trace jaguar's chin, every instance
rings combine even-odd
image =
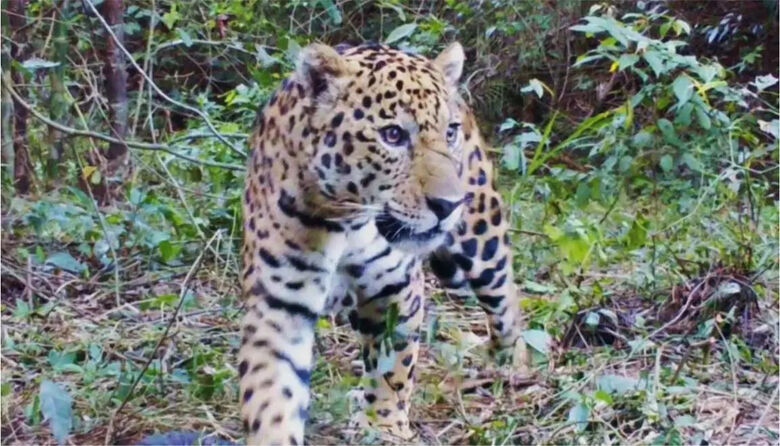
[[[447,232],[442,230],[438,224],[427,230],[423,231],[415,231],[412,227],[388,213],[384,213],[376,219],[376,226],[379,233],[394,247],[400,250],[417,254],[425,254],[430,252],[437,248],[444,242]]]

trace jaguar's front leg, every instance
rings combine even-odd
[[[493,183],[493,166],[483,149],[483,144],[474,123],[464,119],[464,127],[468,136],[464,144],[464,161],[468,208],[447,243],[432,254],[430,261],[432,270],[449,292],[464,297],[475,295],[488,317],[491,329],[491,351],[501,358],[511,355],[515,365],[523,367],[529,365],[530,361],[521,334],[520,306],[513,275],[512,254],[509,233],[509,221],[500,195]]]
[[[358,424],[375,428],[401,440],[408,440],[414,437],[414,432],[410,429],[408,414],[420,339],[419,332],[424,313],[424,282],[420,260],[414,257],[393,252],[401,257],[397,269],[398,274],[387,273],[366,288],[367,292],[359,298],[357,309],[349,316],[353,326],[359,331],[362,343],[362,356],[366,373],[364,383],[364,397],[367,403],[362,413],[358,415]]]

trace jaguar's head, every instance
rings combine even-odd
[[[357,46],[340,52],[326,45],[314,44],[304,48],[295,77],[314,97],[309,125],[316,151],[309,169],[316,174],[318,193],[330,202],[372,216],[380,234],[399,249],[416,252],[426,252],[438,246],[460,218],[464,205],[464,189],[461,178],[462,101],[457,92],[457,83],[463,69],[464,55],[461,45],[454,43],[433,60],[378,45]]]

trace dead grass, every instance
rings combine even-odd
[[[423,444],[567,444],[580,443],[639,444],[674,441],[670,431],[685,443],[700,437],[711,444],[778,444],[777,374],[764,373],[733,354],[746,354],[725,347],[726,327],[743,340],[757,333],[772,341],[739,344],[757,358],[763,353],[777,367],[777,308],[761,302],[776,302],[776,296],[750,301],[750,318],[729,326],[722,317],[730,308],[719,307],[714,338],[701,344],[686,342],[691,329],[675,329],[682,326],[699,327],[708,313],[689,310],[702,307],[707,295],[670,293],[672,304],[613,298],[606,308],[619,317],[594,326],[587,325],[587,311],[578,313],[547,355],[536,353],[533,376],[495,366],[486,353],[487,327],[481,311],[472,304],[455,301],[432,289],[423,331],[423,343],[411,417]],[[3,256],[3,384],[11,386],[2,399],[2,439],[9,444],[55,444],[35,405],[39,382],[45,377],[64,384],[73,397],[77,420],[69,444],[136,444],[148,434],[173,431],[196,431],[233,440],[241,439],[236,407],[236,374],[233,364],[238,343],[237,326],[240,310],[235,281],[223,279],[234,274],[233,267],[213,258],[190,280],[191,302],[182,309],[155,358],[124,409],[116,414],[136,373],[143,368],[172,313],[173,304],[149,305],[150,298],[178,291],[187,269],[179,268],[133,276],[132,268],[124,268],[123,305],[114,307],[112,281],[96,281],[28,265],[20,265]],[[349,327],[332,318],[321,323],[317,345],[319,360],[313,379],[314,405],[306,439],[312,444],[338,444],[361,439],[345,429],[351,408],[347,390],[358,381],[358,347]],[[632,378],[639,388],[605,397],[600,379],[615,376]],[[640,329],[631,324],[636,314],[661,314],[654,326]],[[571,409],[580,402],[589,407],[586,425],[571,421]],[[19,314],[17,299],[27,302],[32,294],[32,313]],[[553,295],[524,295],[526,299],[542,302],[557,298]],[[50,352],[73,353],[72,361],[54,358]],[[378,441],[368,434],[360,442]],[[678,302],[691,300],[686,309]],[[90,359],[98,349],[99,360]]]

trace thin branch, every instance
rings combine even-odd
[[[136,149],[166,152],[174,156],[193,163],[207,166],[239,171],[244,170],[244,167],[240,165],[203,160],[187,155],[180,153],[170,146],[165,144],[156,144],[137,141],[123,141],[110,136],[86,130],[82,130],[66,126],[60,123],[53,121],[34,109],[32,105],[28,103],[14,90],[8,77],[4,74],[2,85],[22,107],[28,111],[37,119],[47,125],[68,135],[77,136],[81,136],[106,141],[110,143],[121,143]]]
[[[94,5],[91,0],[83,0],[87,4],[93,13],[98,19],[119,48],[125,55],[131,64],[154,90],[158,94],[167,101],[175,105],[198,115],[204,122],[209,129],[221,142],[227,146],[234,152],[242,157],[246,157],[246,153],[235,146],[223,136],[219,132],[205,113],[198,109],[176,100],[167,95],[164,91],[160,89],[148,75],[135,61],[131,53],[127,50],[113,31],[110,26]]]
[[[152,352],[147,359],[139,374],[133,382],[122,402],[115,412],[112,415],[106,435],[106,444],[111,444],[114,421],[120,413],[132,396],[134,391],[150,365],[154,360],[160,348],[167,338],[173,324],[176,320],[184,302],[190,279],[199,271],[204,255],[216,238],[221,234],[222,230],[218,230],[208,241],[183,280],[181,285],[178,303],[162,335],[159,339]]]

